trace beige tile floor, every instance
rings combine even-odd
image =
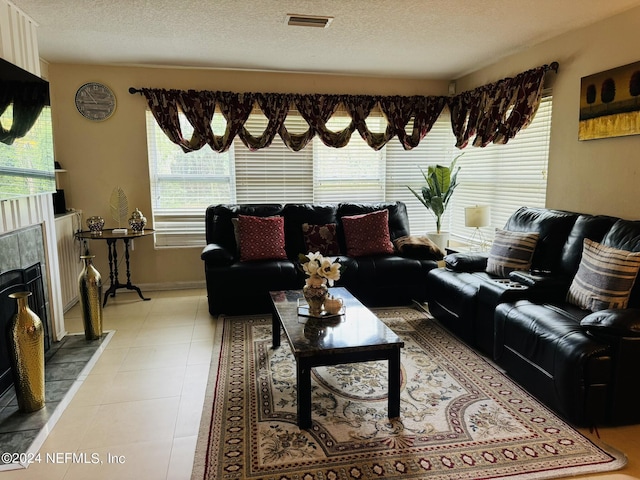
[[[80,479],[134,479],[138,480],[183,479],[190,478],[205,388],[207,381],[216,321],[208,314],[205,290],[144,292],[153,299],[145,303],[134,293],[124,292],[109,300],[104,312],[104,328],[117,332],[42,446],[41,454],[86,453],[89,460],[94,453],[105,463],[99,465],[75,463],[63,459],[56,464],[43,461],[28,468],[0,473],[2,480],[21,479],[75,480]],[[640,425],[635,426],[600,429],[600,440],[627,453],[629,461],[627,468],[613,474],[582,477],[603,480],[628,480],[640,477]],[[83,332],[80,309],[76,306],[64,316],[68,332]],[[582,433],[595,441],[596,436],[583,428]],[[108,463],[109,458],[120,459],[122,463]]]
[[[87,479],[190,479],[205,389],[208,375],[216,320],[208,315],[205,290],[199,290],[144,292],[153,299],[142,302],[135,293],[124,292],[109,300],[104,310],[104,329],[117,331],[111,341],[42,446],[42,461],[25,469],[0,473],[0,478],[64,480]],[[101,465],[63,461],[58,464],[45,461],[47,453],[60,455],[69,452],[95,454],[105,463]],[[83,332],[80,308],[76,306],[64,315],[68,332]],[[109,456],[125,462],[108,464]]]

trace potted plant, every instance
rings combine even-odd
[[[426,233],[434,243],[436,243],[443,251],[446,247],[448,242],[449,234],[441,231],[441,221],[453,193],[458,184],[457,177],[460,168],[456,168],[456,163],[462,154],[459,154],[451,163],[449,167],[441,165],[429,166],[427,172],[420,168],[426,183],[419,192],[409,186],[407,187],[425,207],[432,212],[436,219],[436,233]]]

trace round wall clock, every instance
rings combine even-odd
[[[99,121],[105,120],[111,116],[114,112],[116,107],[116,99],[114,94],[109,87],[103,84],[95,82],[90,82],[81,86],[77,91],[75,97],[75,104],[78,111],[85,117],[90,120]]]

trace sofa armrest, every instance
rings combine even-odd
[[[517,270],[510,273],[509,277],[512,281],[517,282],[532,288],[539,288],[553,290],[568,288],[568,283],[566,279],[557,275],[551,274],[546,272],[532,271]]]
[[[458,272],[477,272],[484,271],[486,268],[488,256],[486,254],[454,253],[455,254],[450,254],[444,257],[445,265],[447,269]]]
[[[640,309],[636,308],[629,308],[625,309],[608,309],[594,312],[588,315],[581,320],[580,325],[585,328],[591,333],[595,335],[600,334],[627,337],[640,337]]]
[[[232,264],[235,259],[234,255],[227,249],[216,243],[213,243],[206,245],[201,254],[201,259],[207,263],[216,266],[227,266]]]

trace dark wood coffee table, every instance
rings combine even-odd
[[[404,345],[400,338],[343,287],[330,288],[330,293],[344,300],[344,316],[317,319],[298,315],[298,299],[302,298],[302,290],[291,290],[270,292],[273,308],[272,322],[273,332],[273,348],[280,347],[280,326],[281,324],[295,358],[297,370],[297,403],[298,425],[302,430],[311,427],[311,369],[314,367],[382,360],[388,360],[389,381],[388,392],[388,418],[395,418],[400,416],[400,350]]]

